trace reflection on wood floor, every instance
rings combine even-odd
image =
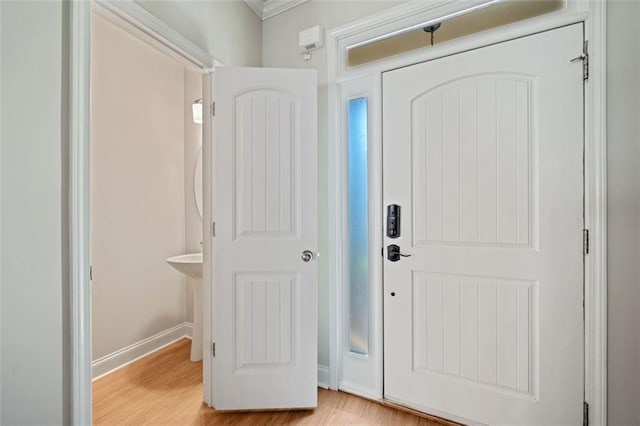
[[[345,393],[319,389],[318,408],[312,411],[288,411],[241,413],[219,413],[202,403],[202,362],[195,363],[189,362],[190,340],[184,339],[94,382],[93,387],[93,407],[94,423],[100,425],[145,425],[175,425],[179,424],[190,425],[264,425],[306,424],[321,425],[331,424],[338,425],[352,424],[365,425],[425,425],[440,426],[448,423],[424,418]]]

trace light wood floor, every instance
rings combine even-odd
[[[293,411],[238,413],[221,413],[207,407],[202,401],[202,362],[194,363],[189,362],[190,341],[185,339],[94,382],[93,387],[93,412],[95,424],[112,425],[161,425],[259,425],[311,424],[318,425],[336,424],[383,425],[417,425],[440,426],[447,423],[424,418],[345,393],[319,389],[318,408],[312,411]]]

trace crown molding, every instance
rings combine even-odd
[[[265,0],[244,0],[244,1],[255,14],[261,19],[263,19],[262,15],[263,9],[263,1]]]
[[[265,20],[284,12],[310,0],[244,0],[245,2],[261,20]]]

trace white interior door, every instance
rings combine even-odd
[[[215,72],[215,107],[213,154],[213,221],[215,225],[213,244],[213,296],[212,334],[215,350],[211,371],[213,407],[220,410],[299,408],[315,407],[317,403],[317,110],[316,102],[317,80],[315,71],[256,68],[221,68]]]
[[[406,256],[391,262],[385,252],[384,279],[385,398],[407,405],[488,424],[581,424],[583,404],[583,258],[582,247],[583,209],[583,96],[582,62],[570,62],[582,53],[583,27],[578,24],[385,73],[383,77],[384,205],[401,205],[400,238],[385,238],[385,247],[395,243]]]

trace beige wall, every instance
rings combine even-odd
[[[607,80],[608,136],[608,346],[608,386],[609,422],[610,426],[629,425],[640,425],[640,25],[640,2],[611,0],[608,5],[608,52]]]
[[[1,235],[0,354],[1,424],[69,424],[69,416],[68,289],[66,284],[64,223],[66,199],[63,193],[66,169],[66,126],[68,116],[64,107],[68,70],[63,55],[67,40],[64,26],[67,13],[61,0],[20,2],[0,1],[1,68],[0,129]]]
[[[165,258],[185,252],[185,161],[184,67],[180,63],[142,42],[100,17],[94,16],[92,51],[92,256],[93,272],[92,295],[93,358],[97,359],[186,321],[186,278],[165,263]]]
[[[298,33],[302,30],[319,24],[327,30],[400,4],[398,1],[316,1],[312,0],[263,22],[263,66],[269,67],[312,68],[318,70],[318,127],[319,131],[318,138],[319,206],[319,250],[321,254],[328,251],[328,188],[327,131],[328,101],[326,47],[313,52],[311,60],[305,62],[298,49]],[[320,255],[319,260],[319,308],[318,363],[325,366],[329,365],[329,317],[328,272],[327,256]]]
[[[261,21],[242,0],[215,0],[211,1],[193,0],[168,1],[164,0],[135,0],[140,5],[204,50],[212,54],[226,66],[261,66]]]
[[[210,54],[227,66],[260,66],[262,62],[262,28],[261,21],[249,7],[241,0],[216,0],[212,1],[190,0],[171,1],[163,0],[134,0],[149,12],[180,33],[196,45]],[[185,128],[185,151],[184,156],[186,176],[185,185],[186,209],[186,248],[188,252],[199,251],[202,238],[202,228],[195,215],[191,198],[192,191],[188,183],[192,176],[197,150],[192,143],[202,144],[200,139],[195,143],[193,128],[188,125]],[[185,103],[190,103],[202,95],[194,96],[196,91],[201,92],[201,79],[195,82],[193,74],[185,73]],[[192,289],[187,285],[186,292],[187,320],[192,321]]]

